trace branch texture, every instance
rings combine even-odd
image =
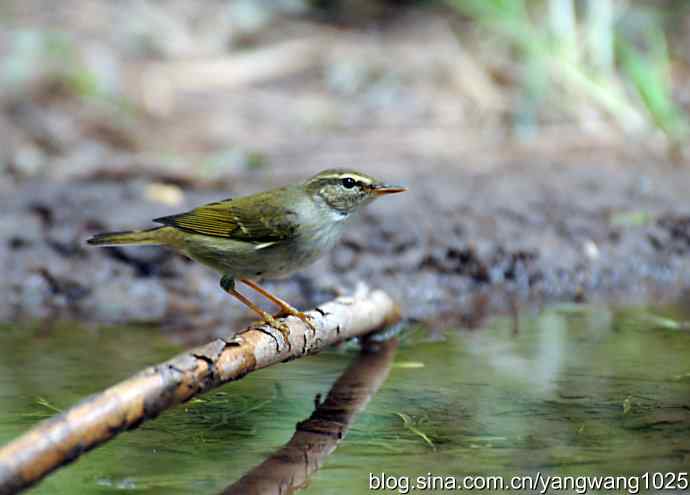
[[[380,291],[361,290],[352,297],[336,299],[308,313],[316,328],[315,333],[300,320],[293,317],[281,319],[290,329],[288,341],[275,329],[265,326],[253,327],[229,339],[218,339],[184,353],[164,363],[146,369],[128,379],[86,399],[63,413],[38,424],[35,428],[0,449],[0,495],[17,493],[35,483],[59,467],[75,460],[83,453],[107,441],[123,431],[135,428],[145,421],[154,418],[165,410],[225,383],[239,379],[251,372],[268,366],[318,352],[333,344],[353,337],[365,335],[399,320],[399,309],[389,296]]]

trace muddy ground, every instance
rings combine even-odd
[[[402,304],[406,317],[447,325],[472,325],[484,314],[550,301],[643,300],[680,296],[690,284],[690,167],[667,159],[657,133],[630,135],[599,126],[589,133],[565,124],[541,127],[533,138],[511,136],[503,124],[509,95],[468,89],[470,54],[459,47],[445,16],[419,12],[374,32],[289,19],[269,26],[270,36],[241,38],[242,51],[229,57],[241,76],[222,74],[212,81],[180,76],[171,87],[154,84],[166,70],[184,74],[189,68],[167,52],[161,66],[132,56],[117,40],[118,25],[88,23],[100,17],[63,7],[61,22],[72,25],[85,60],[97,61],[91,70],[104,70],[137,110],[121,111],[91,95],[76,94],[70,83],[42,74],[0,94],[0,129],[3,140],[0,176],[0,320],[69,318],[98,323],[152,323],[168,329],[196,330],[192,341],[211,333],[226,333],[252,317],[219,289],[217,274],[160,248],[88,248],[83,241],[95,232],[150,226],[149,219],[182,211],[198,204],[301,180],[321,169],[345,165],[409,186],[410,192],[375,203],[348,232],[338,248],[313,267],[288,280],[267,283],[268,287],[297,306],[308,308],[362,283],[388,291]],[[169,32],[156,50],[178,50]],[[482,104],[497,110],[478,112]]]
[[[680,294],[690,280],[690,200],[685,186],[690,178],[687,170],[637,167],[507,163],[500,169],[485,173],[432,173],[422,170],[400,174],[383,170],[375,172],[410,184],[411,192],[373,205],[349,231],[337,249],[312,268],[289,280],[272,282],[268,286],[300,307],[310,307],[362,282],[385,289],[400,301],[408,318],[470,325],[478,312],[510,308],[511,304],[550,300],[582,301],[606,297],[657,298],[659,292]],[[84,239],[97,231],[148,225],[147,219],[180,210],[147,199],[145,181],[118,182],[98,180],[62,184],[34,182],[3,186],[1,205],[4,216],[0,260],[5,268],[0,288],[5,296],[0,303],[1,319],[63,317],[96,322],[161,322],[170,327],[202,327],[219,332],[247,320],[248,313],[219,289],[217,275],[161,248],[96,248],[84,246]],[[236,186],[226,191],[190,191],[184,196],[185,207],[234,194]],[[266,173],[236,181],[257,190],[275,183]]]

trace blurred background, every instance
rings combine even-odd
[[[686,471],[689,459],[690,253],[690,3],[686,0],[60,0],[0,0],[0,445],[94,391],[199,342],[242,328],[255,317],[219,289],[216,273],[157,247],[100,249],[84,246],[85,239],[98,232],[150,226],[151,218],[177,213],[207,202],[299,181],[326,167],[352,167],[409,188],[409,192],[372,204],[334,250],[305,272],[265,286],[298,307],[307,308],[353,289],[360,281],[385,290],[401,304],[407,327],[387,383],[304,493],[362,493],[371,465],[394,474],[619,474]],[[97,451],[43,483],[36,493],[212,493],[236,479],[286,441],[352,359],[346,347],[257,373],[221,391],[194,400]]]
[[[474,166],[500,158],[539,154],[567,159],[569,153],[601,153],[624,161],[652,157],[682,160],[686,155],[688,131],[690,32],[690,3],[680,0],[425,0],[246,0],[195,2],[178,1],[66,2],[4,0],[0,8],[0,126],[3,143],[0,158],[1,174],[16,180],[37,176],[59,179],[118,172],[163,173],[203,181],[232,177],[239,171],[269,167],[275,173],[323,168],[323,164],[395,163],[403,168],[450,160],[460,167],[469,156]]]

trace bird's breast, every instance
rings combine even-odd
[[[340,238],[342,234],[344,226],[344,222],[331,222],[317,227],[306,225],[300,232],[296,240],[295,247],[299,254],[306,264],[314,261],[333,248]]]

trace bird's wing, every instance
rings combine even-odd
[[[247,198],[227,199],[219,202],[211,203],[181,214],[153,219],[156,222],[175,227],[184,231],[211,236],[264,244],[290,239],[296,235],[298,225],[296,212],[288,208],[276,205],[274,200],[275,192],[270,193],[261,193]]]

